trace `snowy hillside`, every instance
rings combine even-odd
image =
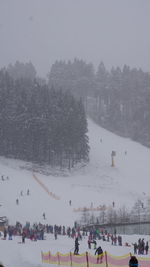
[[[0,158],[0,173],[1,177],[0,182],[0,216],[8,216],[9,222],[15,224],[17,220],[24,224],[27,220],[32,223],[37,222],[70,226],[73,226],[74,221],[80,217],[79,213],[73,210],[82,207],[90,207],[92,202],[93,207],[105,204],[111,207],[113,200],[117,208],[123,205],[132,206],[139,197],[144,203],[150,195],[149,179],[150,167],[149,161],[150,155],[150,150],[141,145],[126,139],[117,136],[101,128],[90,120],[88,121],[89,131],[89,136],[91,149],[90,154],[90,161],[89,165],[70,172],[63,172],[57,171],[57,175],[52,175],[52,170],[50,170],[46,167],[37,171],[37,166],[17,160]],[[38,241],[35,243],[27,240],[24,246],[18,244],[19,237],[10,242],[9,240],[0,240],[1,249],[0,258],[7,267],[46,266],[41,264],[41,251],[48,251],[49,249],[54,253],[58,251],[66,254],[74,245],[74,240],[60,237],[57,242],[52,235],[45,241]],[[115,248],[110,245],[102,244],[103,248],[115,255],[122,255],[134,250],[132,248],[123,247],[121,248]],[[115,163],[115,167],[111,167],[111,154],[112,150],[116,151]],[[87,241],[83,241],[80,246],[81,252],[87,250]],[[126,239],[131,243],[135,240],[136,242],[138,237],[124,237],[124,243]],[[48,176],[41,173],[51,173]],[[46,219],[43,218],[43,212],[46,216]],[[18,206],[16,203],[17,198],[19,202]],[[29,195],[26,193],[29,188]],[[71,205],[68,204],[71,199]]]
[[[36,171],[33,165],[19,161],[0,158],[0,175],[4,175],[4,181],[0,180],[0,216],[7,216],[12,224],[18,221],[25,223],[26,221],[35,222],[43,222],[43,211],[46,215],[46,221],[55,224],[73,225],[74,220],[78,219],[78,213],[73,212],[73,208],[77,209],[85,206],[90,208],[91,202],[94,207],[104,204],[108,206],[112,205],[113,200],[117,208],[123,205],[128,207],[134,204],[139,197],[144,202],[150,195],[149,179],[150,167],[149,161],[150,155],[150,149],[127,139],[119,137],[98,126],[90,120],[88,121],[90,145],[91,149],[90,154],[90,161],[89,165],[65,174],[60,172],[55,176],[42,174]],[[111,154],[112,150],[116,151],[115,163],[115,167],[111,167]],[[19,199],[19,205],[16,205],[16,199]],[[69,200],[72,200],[72,206],[69,205]],[[27,193],[28,188],[30,192],[29,197]],[[42,171],[47,171],[46,166]],[[64,211],[66,215],[63,217]],[[25,170],[29,168],[32,170]],[[23,194],[21,197],[21,190]]]

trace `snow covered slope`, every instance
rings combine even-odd
[[[35,167],[31,164],[16,160],[0,158],[0,176],[4,175],[4,181],[0,180],[0,216],[7,216],[11,224],[17,221],[24,223],[27,221],[34,222],[41,222],[53,224],[72,225],[75,220],[79,218],[79,213],[72,210],[83,206],[90,207],[91,203],[96,207],[103,204],[110,206],[114,200],[116,208],[124,205],[128,207],[133,205],[139,197],[144,202],[150,195],[149,177],[150,175],[150,149],[128,139],[122,138],[100,127],[90,120],[88,120],[89,134],[90,144],[91,148],[90,153],[90,160],[89,165],[70,172],[65,174],[60,172],[56,175],[45,175],[35,171]],[[116,151],[115,162],[115,167],[111,167],[111,154],[112,150]],[[46,220],[43,219],[43,211],[46,215]],[[29,196],[27,194],[27,189],[31,190]],[[16,199],[19,199],[19,205],[16,205]],[[69,200],[72,200],[72,206],[69,205]],[[47,171],[46,166],[42,171]],[[33,176],[34,174],[38,181]],[[21,197],[21,190],[23,194]]]

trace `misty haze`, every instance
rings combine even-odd
[[[150,100],[150,62],[149,58],[150,38],[150,0],[144,0],[23,0],[0,0],[0,189],[0,267],[40,267],[49,266],[95,267],[99,264],[103,267],[129,266],[150,267],[149,247],[150,237]]]

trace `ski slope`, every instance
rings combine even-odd
[[[132,207],[137,199],[141,199],[145,204],[150,195],[149,177],[150,173],[150,149],[130,140],[118,136],[100,127],[90,120],[88,120],[89,137],[91,150],[90,151],[90,161],[88,165],[83,167],[77,168],[70,172],[57,170],[51,170],[48,166],[40,167],[30,164],[32,163],[0,157],[0,178],[2,174],[5,181],[0,180],[0,216],[7,216],[10,224],[15,224],[17,220],[24,224],[28,221],[32,223],[37,222],[69,226],[73,226],[75,220],[80,219],[81,214],[73,210],[82,207],[90,207],[92,202],[93,208],[104,204],[109,207],[115,201],[115,207],[118,208],[124,205],[128,208]],[[53,237],[49,237],[46,241],[34,243],[28,240],[24,246],[18,244],[18,240],[8,241],[0,240],[2,249],[0,253],[0,259],[9,267],[43,266],[40,261],[40,250],[46,251],[50,249],[67,253],[70,248],[74,246],[73,240],[60,239],[56,242]],[[111,167],[111,154],[112,150],[116,151],[115,162],[115,167]],[[121,255],[127,253],[127,248],[121,248],[121,251],[116,248],[115,255]],[[83,243],[83,252],[87,247],[87,243]],[[114,254],[114,248],[106,248]],[[42,215],[45,211],[46,219],[44,220]],[[19,199],[19,205],[16,205],[16,199]],[[26,195],[29,188],[30,194]],[[69,200],[73,202],[69,206]],[[21,190],[23,194],[21,197]],[[37,180],[33,177],[36,176]]]
[[[144,203],[150,196],[149,178],[150,172],[150,166],[149,162],[150,156],[150,149],[130,140],[115,135],[100,127],[90,120],[88,120],[89,136],[91,150],[90,151],[90,160],[89,165],[69,172],[61,173],[60,171],[55,174],[45,175],[41,173],[41,170],[29,163],[10,159],[0,158],[0,175],[4,175],[5,181],[0,180],[0,210],[0,216],[7,216],[11,224],[17,221],[24,223],[27,221],[34,222],[43,222],[42,214],[45,212],[47,221],[53,224],[72,225],[74,220],[78,219],[78,214],[72,211],[80,207],[90,207],[91,203],[96,207],[105,204],[109,207],[114,200],[116,209],[122,206],[131,207],[140,198]],[[115,162],[115,167],[111,167],[111,154],[112,150],[116,151]],[[34,174],[38,178],[51,194],[50,196],[44,189],[33,177]],[[52,173],[46,165],[43,169],[46,173]],[[19,205],[15,205],[17,197],[19,201]],[[59,199],[55,199],[51,196],[56,195]],[[72,206],[69,205],[69,200],[72,200]],[[28,188],[31,195],[27,196]],[[19,195],[23,190],[23,196]],[[9,180],[5,179],[9,175]],[[67,216],[63,216],[64,211]],[[125,150],[128,153],[125,155]]]

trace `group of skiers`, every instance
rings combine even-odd
[[[143,239],[140,238],[138,241],[138,242],[133,243],[134,249],[134,254],[142,255],[146,254],[147,256],[149,249],[149,245],[147,240],[146,244],[143,237]]]
[[[9,180],[9,176],[1,175],[1,180],[4,181]]]
[[[55,241],[56,240],[58,235],[66,235],[70,238],[74,238],[77,234],[79,237],[80,238],[82,238],[80,231],[75,229],[74,227],[68,227],[55,225],[41,224],[42,223],[36,224],[36,223],[31,226],[29,222],[26,223],[24,227],[20,222],[16,222],[16,225],[12,226],[12,225],[5,226],[3,230],[3,234],[4,234],[3,238],[4,240],[8,238],[11,241],[14,235],[22,236],[22,243],[26,242],[25,241],[25,238],[27,238],[34,241],[39,240],[43,240],[44,238],[44,233],[49,233],[54,234]]]
[[[29,189],[27,189],[26,195],[29,195],[30,193]],[[21,190],[20,193],[21,196],[23,196],[23,190]]]
[[[117,237],[116,232],[113,234],[108,233],[106,229],[105,230],[103,229],[96,229],[92,228],[94,229],[90,230],[88,240],[88,246],[90,250],[92,242],[94,244],[94,248],[96,248],[96,239],[105,241],[110,242],[110,240],[112,245],[117,245],[122,246],[122,237],[123,236],[119,235]]]
[[[117,245],[117,243],[118,241],[118,245],[121,246],[122,246],[122,236],[118,235],[118,237],[115,233],[115,235],[110,235],[112,243],[112,245]],[[108,240],[109,242],[109,238],[108,236]]]
[[[29,196],[30,194],[30,190],[28,188],[26,194],[27,195]],[[17,197],[16,201],[16,205],[19,205],[19,199]],[[23,196],[23,190],[20,191],[20,196]]]
[[[97,240],[101,240],[109,242],[110,240],[112,243],[112,245],[118,245],[122,246],[122,238],[119,234],[117,237],[116,232],[114,235],[110,234],[105,230],[100,230],[94,229],[90,231],[89,231],[85,228],[81,230],[80,227],[69,227],[54,225],[54,226],[46,224],[33,224],[32,227],[28,221],[25,226],[22,226],[22,224],[18,222],[17,222],[15,226],[8,225],[7,227],[4,227],[4,232],[3,230],[4,235],[3,239],[7,239],[7,235],[9,240],[12,240],[13,235],[18,235],[22,237],[22,243],[25,243],[25,239],[27,238],[34,241],[39,240],[44,240],[44,233],[49,233],[54,234],[54,237],[56,240],[58,235],[66,235],[70,238],[71,238],[75,239],[75,243],[74,254],[78,254],[79,252],[79,240],[82,240],[82,237],[86,235],[87,236],[88,248],[91,249],[91,244],[95,245],[94,246],[94,249],[97,250]],[[137,240],[139,241],[132,244],[134,248],[134,254],[136,255],[145,254],[147,255],[149,250],[149,246],[148,241],[146,242],[142,239]]]
[[[8,235],[8,240],[12,240],[14,238],[12,237],[17,235],[22,237],[22,243],[25,243],[25,239],[27,238],[33,241],[40,240],[44,240],[44,234],[45,230],[43,225],[39,223],[40,224],[34,224],[31,228],[30,223],[26,223],[25,227],[24,225],[23,227],[18,221],[15,226],[9,225],[6,227],[4,227],[3,234],[4,232],[4,236],[3,239],[6,240]]]
[[[96,246],[94,247],[95,251],[95,255],[97,255],[97,264],[101,264],[103,261],[104,254],[103,251],[102,247],[100,245],[97,249]],[[138,267],[138,261],[136,257],[135,256],[131,256],[129,262],[129,267]],[[77,236],[75,239],[75,244],[74,255],[79,255],[79,241]],[[91,242],[95,243],[94,242],[92,241],[89,242],[89,238],[88,240],[88,244]],[[96,245],[96,240],[95,242]],[[89,248],[91,248],[90,246]]]
[[[97,249],[95,247],[96,251],[95,249],[95,256],[97,254],[98,255],[97,258],[97,263],[102,263],[103,255],[103,251],[100,245]],[[74,255],[79,255],[79,244],[78,237],[76,237],[75,240],[75,244]]]
[[[118,236],[109,234],[108,232],[106,236],[103,234],[103,236],[99,235],[99,238],[97,239],[109,242],[111,237],[112,245],[117,245],[117,241],[118,241],[118,245],[121,246],[122,246],[122,238],[119,234]],[[93,236],[90,232],[88,239],[88,248],[91,249],[91,244],[95,245],[94,246],[94,249],[96,249],[97,244],[96,239],[98,238],[93,238]]]
[[[3,239],[6,240],[8,234],[8,240],[12,240],[13,232],[13,227],[12,226],[8,226],[7,229],[5,226],[3,231],[4,235]]]

